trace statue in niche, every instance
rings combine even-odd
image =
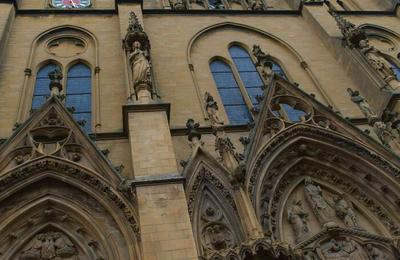
[[[367,244],[366,247],[366,251],[368,255],[371,260],[384,260],[388,259],[384,253],[382,251],[375,247],[371,244]]]
[[[347,89],[347,90],[351,97],[351,101],[357,104],[362,112],[369,121],[375,120],[377,117],[376,113],[372,110],[368,102],[364,97],[360,95],[359,91],[354,91],[350,88]]]
[[[262,75],[266,82],[266,86],[268,86],[272,80],[273,74],[274,74],[272,68],[273,65],[271,61],[271,57],[269,54],[265,54],[258,45],[254,45],[253,48],[253,54],[257,59],[257,61],[256,66],[260,68],[261,70]]]
[[[334,197],[333,195],[334,206],[336,213],[336,214],[339,218],[343,220],[346,226],[352,228],[357,228],[359,227],[354,209],[351,203],[343,198],[343,196],[339,195],[335,195]]]
[[[305,186],[304,186],[306,198],[312,207],[315,215],[322,225],[327,226],[334,226],[335,213],[331,206],[330,206],[325,198],[324,198],[322,190],[319,185],[315,185],[310,177],[305,178]]]
[[[36,235],[32,241],[29,247],[21,253],[20,259],[25,260],[31,260],[54,259],[64,259],[69,258],[77,254],[76,248],[72,242],[63,234],[59,232],[47,232]]]
[[[138,41],[134,41],[132,45],[132,50],[129,54],[129,59],[131,67],[133,80],[133,84],[134,88],[139,85],[144,84],[150,86],[151,86],[151,68],[150,63],[144,52],[141,48],[141,43]]]
[[[288,219],[289,222],[292,226],[295,235],[296,244],[306,239],[310,234],[310,230],[308,226],[308,214],[303,208],[301,200],[295,200],[287,207]]]
[[[368,39],[364,39],[359,42],[360,51],[364,54],[371,65],[379,74],[386,82],[388,82],[394,79],[396,79],[396,77],[391,67],[391,65],[382,55],[380,51],[375,48],[375,47],[370,45]]]
[[[218,105],[216,101],[214,99],[209,92],[206,92],[205,95],[206,110],[211,124],[214,127],[222,126],[224,125],[223,121],[219,118],[218,113]]]

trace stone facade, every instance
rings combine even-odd
[[[146,260],[198,259],[257,260],[265,259],[344,260],[400,260],[400,41],[399,4],[394,0],[344,0],[340,1],[292,0],[0,0],[0,259],[41,259]],[[233,47],[242,54],[232,54]]]

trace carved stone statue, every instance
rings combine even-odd
[[[327,260],[350,260],[349,255],[344,249],[342,243],[341,243],[335,239],[331,239],[328,244],[327,246],[322,252],[326,259]]]
[[[389,147],[390,142],[393,140],[393,135],[387,125],[381,121],[377,121],[373,123],[373,128],[375,132],[381,141],[383,145]]]
[[[354,228],[358,228],[359,226],[357,222],[356,213],[355,215],[354,209],[351,203],[351,202],[346,201],[343,197],[339,195],[335,195],[334,197],[333,195],[333,201],[335,202],[334,206],[336,213],[337,216],[344,221],[345,225],[348,227]]]
[[[203,230],[203,234],[204,240],[206,247],[207,247],[212,250],[217,250],[217,251],[226,249],[234,247],[234,243],[232,235],[230,231],[224,224],[220,223],[214,223],[210,225],[209,225]]]
[[[224,125],[223,121],[219,118],[218,113],[218,105],[216,101],[214,99],[209,92],[206,92],[205,95],[206,110],[212,127],[219,127]]]
[[[135,41],[132,46],[132,52],[130,52],[129,57],[130,65],[131,65],[133,85],[135,89],[140,84],[151,86],[151,73],[150,71],[151,67],[148,59],[145,54],[145,53],[141,48],[141,44],[139,41]]]
[[[347,259],[354,260],[363,260],[367,258],[363,252],[363,250],[359,244],[353,240],[347,237],[343,242],[343,250],[349,254],[349,258]]]
[[[42,233],[35,236],[28,248],[21,253],[20,259],[23,260],[62,259],[69,258],[77,254],[77,251],[73,243],[63,234],[59,232],[45,232],[47,233]]]
[[[298,244],[300,242],[307,238],[310,234],[310,230],[308,226],[308,213],[304,210],[302,206],[302,202],[299,200],[292,201],[291,205],[288,206],[287,210],[289,223],[291,224],[295,235],[295,239]]]
[[[382,251],[375,247],[371,244],[367,244],[366,246],[366,250],[368,255],[371,260],[384,260],[388,259],[384,253]]]
[[[327,202],[323,195],[322,188],[321,190],[320,186],[315,185],[310,177],[305,178],[305,186],[304,186],[306,197],[308,201],[312,207],[315,215],[322,225],[326,226],[330,226],[335,225],[334,221],[335,217],[335,212]]]
[[[51,93],[51,96],[59,96],[63,88],[61,82],[62,78],[63,80],[63,75],[60,69],[60,68],[57,67],[52,71],[48,73],[48,76],[50,80],[49,88]]]
[[[265,81],[267,86],[269,85],[272,79],[274,72],[273,74],[272,67],[273,65],[271,61],[271,57],[269,54],[265,54],[258,45],[254,45],[253,48],[253,55],[257,58],[257,62],[256,66],[260,68],[262,73],[262,75]]]
[[[371,65],[379,74],[386,82],[388,82],[394,79],[396,79],[396,77],[393,71],[389,62],[382,56],[381,52],[374,47],[369,44],[368,39],[364,39],[359,42],[360,51],[365,55],[368,61]]]
[[[377,119],[377,115],[376,114],[371,108],[368,102],[364,97],[360,95],[359,91],[353,91],[352,89],[348,88],[347,90],[351,97],[351,101],[357,104],[365,116],[370,122]]]

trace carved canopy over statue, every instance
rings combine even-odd
[[[151,95],[152,91],[151,71],[150,50],[150,43],[147,35],[144,31],[143,28],[139,22],[137,17],[134,12],[130,12],[129,24],[127,33],[123,42],[127,55],[131,72],[132,87],[131,94],[135,93],[138,95],[138,99],[140,98],[138,92],[142,90],[149,92],[145,95]]]

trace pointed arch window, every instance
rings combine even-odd
[[[66,94],[66,107],[74,107],[73,117],[78,121],[85,121],[84,128],[86,132],[91,132],[91,100],[92,78],[91,71],[89,67],[82,63],[78,63],[70,68],[67,73]]]
[[[246,124],[252,120],[252,118],[248,108],[244,100],[243,96],[236,80],[229,65],[221,60],[215,60],[210,63],[210,68],[215,82],[226,112],[231,125],[232,124],[235,125],[242,124]]]
[[[262,95],[263,91],[262,89],[264,84],[248,52],[241,47],[235,45],[229,48],[229,52],[238,72],[239,72],[240,78],[250,98],[253,105],[257,105],[258,103],[256,96],[258,95]]]
[[[37,73],[32,101],[31,110],[33,111],[38,109],[45,103],[47,99],[50,95],[50,91],[49,86],[50,82],[49,75],[48,77],[49,72],[54,71],[54,70],[59,67],[53,63],[49,63],[51,64],[44,65]]]

